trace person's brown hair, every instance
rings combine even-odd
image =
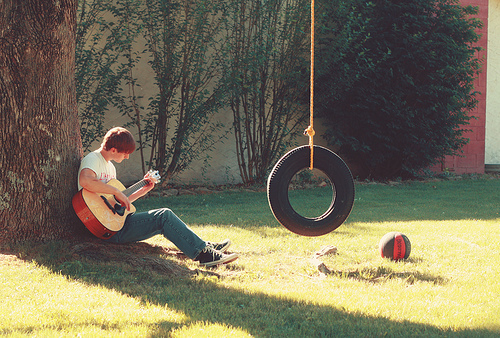
[[[107,132],[103,140],[102,145],[104,150],[108,151],[114,148],[121,153],[125,153],[129,154],[133,152],[136,148],[135,141],[132,134],[126,129],[121,127],[114,127]]]

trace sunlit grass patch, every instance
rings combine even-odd
[[[231,238],[233,242],[230,251],[240,253],[240,258],[230,265],[207,269],[179,254],[174,245],[159,235],[143,243],[123,246],[107,246],[101,243],[73,243],[61,241],[20,245],[1,250],[0,270],[0,334],[8,336],[69,336],[190,337],[231,336],[238,337],[261,336],[317,337],[346,336],[499,336],[500,290],[500,221],[498,214],[500,180],[477,180],[422,182],[394,185],[358,184],[354,209],[347,222],[330,234],[318,237],[304,237],[293,234],[277,223],[268,207],[265,192],[229,192],[221,194],[142,200],[138,208],[170,207],[204,239],[214,241]],[[404,232],[412,242],[410,259],[396,262],[381,258],[378,252],[378,241],[388,231]],[[311,260],[314,254],[326,246],[335,246],[338,251],[318,258],[329,271],[321,270]],[[297,198],[311,199],[310,191],[304,189],[297,194]],[[319,189],[312,194],[317,198],[323,198]]]

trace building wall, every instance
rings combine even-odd
[[[449,156],[445,158],[442,164],[431,169],[438,171],[449,171],[457,174],[472,173],[484,173],[485,169],[485,137],[486,115],[487,79],[489,64],[489,59],[487,64],[486,60],[488,48],[488,0],[461,0],[462,5],[470,5],[479,7],[479,12],[478,16],[483,22],[483,26],[479,33],[483,34],[478,44],[484,49],[478,53],[477,57],[483,60],[482,70],[475,82],[475,90],[481,93],[477,97],[479,101],[477,107],[471,114],[477,119],[471,119],[470,125],[465,128],[472,130],[464,135],[469,139],[469,143],[464,147],[462,156]],[[500,0],[491,0],[495,2]]]
[[[228,110],[220,112],[215,118],[226,126],[225,130],[221,130],[221,134],[227,132],[226,136],[227,138],[218,143],[213,151],[204,154],[205,157],[192,163],[186,170],[179,175],[173,178],[173,183],[186,184],[217,184],[240,183],[239,170],[237,161],[234,136],[230,128],[232,125],[232,113]],[[136,104],[140,107],[147,107],[149,102],[147,99],[155,94],[159,90],[154,80],[155,75],[147,61],[147,57],[143,57],[139,62],[134,69],[134,76],[138,85],[134,88],[137,99]],[[130,159],[116,165],[117,175],[126,186],[138,181],[143,176],[141,155],[139,150],[131,154]],[[105,128],[109,128],[117,126],[122,126],[126,123],[130,122],[130,119],[123,117],[116,107],[110,107],[109,113],[106,114]],[[102,140],[94,140],[90,150],[98,149]],[[138,131],[135,125],[127,128],[133,133],[137,140]],[[145,49],[144,41],[140,40],[136,48],[139,50]],[[149,147],[144,150],[144,155],[145,159],[149,159],[150,153]]]
[[[472,130],[465,135],[471,140],[463,149],[463,156],[450,156],[445,158],[442,165],[430,168],[435,171],[450,171],[458,174],[469,173],[484,173],[486,164],[500,164],[500,133],[494,131],[500,130],[500,87],[495,85],[500,80],[500,34],[494,34],[500,31],[500,0],[462,0],[463,5],[479,6],[479,18],[483,21],[484,25],[480,32],[482,36],[479,45],[484,49],[478,53],[478,58],[484,59],[482,71],[475,83],[476,90],[480,92],[478,106],[471,114],[476,117],[467,128]],[[174,180],[179,183],[190,184],[194,183],[207,184],[216,184],[237,183],[241,182],[236,156],[234,135],[229,132],[224,142],[219,143],[214,151],[208,153],[206,158],[193,163],[189,169],[177,176]],[[140,153],[136,151],[129,160],[117,166],[118,175],[125,184],[131,183],[141,178],[142,173]],[[153,75],[148,65],[144,62],[136,71],[135,75],[141,85],[138,89],[142,92],[135,94],[143,97],[143,101],[156,90],[152,82]],[[108,115],[107,126],[120,126],[125,122],[118,111],[113,113],[112,109]],[[231,125],[232,115],[230,111],[223,111],[218,117],[226,124],[228,132]],[[323,143],[321,136],[321,126],[315,124],[317,135],[314,143]],[[297,140],[298,144],[307,144],[307,138]],[[100,139],[93,144],[94,149],[100,145]],[[138,102],[139,106],[148,104],[145,102]],[[487,76],[491,80],[487,87]],[[486,58],[487,54],[489,58],[487,67]],[[488,35],[488,26],[492,31]],[[487,21],[490,14],[490,23]]]
[[[487,93],[486,116],[485,161],[486,166],[500,168],[500,85],[499,87],[500,79],[500,0],[489,0],[488,35],[488,63],[487,76],[488,80]]]

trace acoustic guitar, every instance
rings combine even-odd
[[[99,238],[103,239],[107,239],[111,237],[122,228],[128,215],[135,212],[136,208],[132,205],[129,211],[117,201],[113,195],[107,194],[98,194],[82,188],[78,193],[73,196],[72,203],[73,207],[78,217],[90,232]],[[148,181],[159,182],[160,178],[158,171],[150,171],[146,174],[145,178],[126,189],[120,181],[113,179],[106,183],[118,189],[128,197],[149,183]]]

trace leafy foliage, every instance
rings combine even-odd
[[[164,0],[148,1],[141,16],[144,23],[148,62],[153,70],[158,92],[150,98],[143,126],[144,145],[151,146],[151,155],[149,160],[167,179],[186,168],[190,163],[212,148],[224,133],[218,134],[224,125],[211,119],[222,106],[223,88],[220,84],[218,72],[220,48],[221,12],[222,2],[202,0],[192,1],[168,1]]]
[[[103,136],[106,131],[104,126],[106,114],[111,106],[124,106],[122,83],[129,75],[134,62],[125,62],[120,58],[124,57],[137,36],[139,31],[134,24],[137,18],[137,2],[126,0],[113,1],[109,0],[86,1],[78,1],[78,10],[76,44],[76,82],[82,140],[84,150],[89,150],[93,141]]]
[[[241,176],[244,183],[260,182],[296,134],[297,127],[304,119],[304,109],[298,102],[306,84],[301,77],[304,63],[303,56],[308,37],[305,32],[308,24],[308,1],[271,0],[263,2],[259,0],[243,1],[234,0],[229,2],[227,25],[226,64],[224,68],[229,105],[233,114],[233,123],[237,156]]]
[[[467,142],[464,126],[468,124],[471,117],[469,113],[477,104],[473,83],[481,65],[475,54],[480,48],[473,46],[480,36],[474,31],[481,26],[481,22],[471,17],[477,13],[477,9],[469,6],[463,7],[455,0],[410,0],[402,2],[394,0],[376,0],[367,4],[357,0],[345,2],[323,2],[324,11],[320,57],[323,61],[318,72],[316,108],[325,119],[329,128],[326,137],[329,143],[338,147],[340,153],[353,164],[359,176],[380,179],[411,176],[422,169],[434,164],[446,155],[457,155]]]
[[[233,122],[237,153],[242,180],[246,182],[261,180],[283,150],[292,140],[303,113],[297,98],[302,92],[302,48],[307,42],[308,2],[284,0],[260,1],[210,1],[206,0],[174,1],[161,0],[121,1],[99,0],[94,2],[81,1],[79,7],[77,66],[78,98],[84,145],[87,150],[93,141],[103,135],[107,111],[113,105],[127,119],[121,124],[136,128],[144,172],[146,166],[158,168],[166,180],[189,167],[192,161],[204,157],[230,131],[216,115],[230,107],[234,117]],[[141,84],[137,76],[139,61],[142,73],[149,64],[156,89],[145,98],[136,94]]]

